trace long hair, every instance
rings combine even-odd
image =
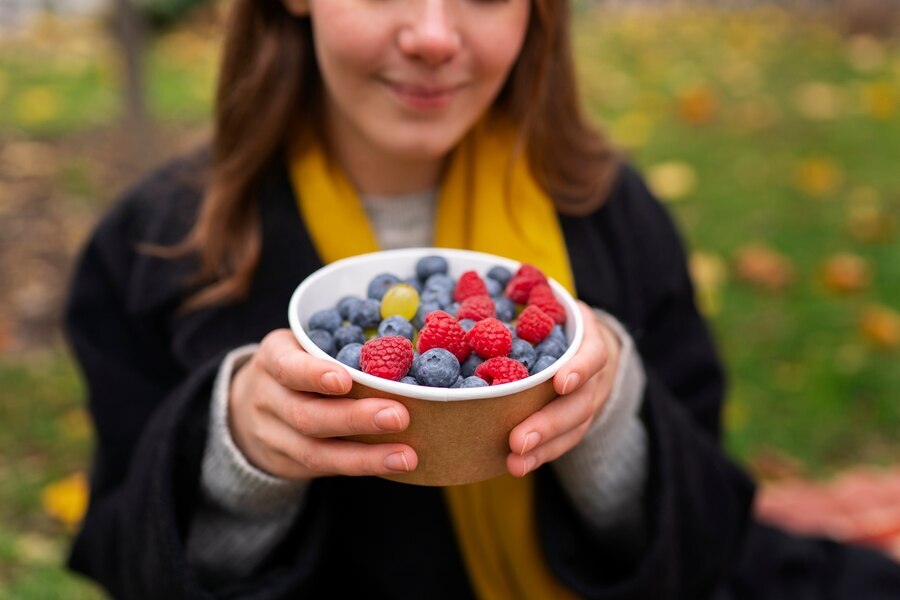
[[[187,299],[183,308],[190,310],[241,298],[249,288],[260,256],[262,243],[259,212],[254,189],[268,167],[282,152],[289,136],[315,127],[322,82],[315,60],[310,19],[293,17],[279,0],[234,0],[226,31],[223,56],[216,95],[211,167],[197,223],[177,251],[197,256],[199,290]],[[585,214],[605,200],[616,171],[617,155],[585,118],[578,99],[570,42],[568,1],[564,0],[534,0],[522,50],[493,106],[515,119],[521,133],[520,146],[536,179],[563,214]]]

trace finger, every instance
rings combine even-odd
[[[574,356],[554,374],[554,388],[559,395],[569,394],[578,389],[595,374],[602,370],[606,364],[608,356],[606,345],[596,323],[596,318],[590,308],[579,300],[578,305],[581,311],[584,323],[584,335],[581,346]]]
[[[346,440],[334,439],[320,439],[305,437],[281,423],[271,428],[271,445],[282,457],[283,462],[285,458],[290,461],[284,465],[294,478],[308,478],[332,475],[363,476],[368,475],[375,476],[396,473],[406,473],[415,470],[418,464],[418,459],[414,450],[406,444],[368,444]]]
[[[594,401],[595,386],[589,386],[574,393],[564,396],[559,396],[531,415],[511,431],[509,441],[511,451],[521,455],[531,451],[540,444],[544,444],[578,427],[583,423],[591,420],[596,408]]]
[[[308,436],[324,438],[361,434],[374,434],[403,431],[409,426],[409,413],[404,405],[395,401],[379,398],[352,399],[348,398],[320,397],[307,394],[288,392],[282,389],[281,393],[276,392],[267,395],[263,408],[300,433]]]
[[[263,341],[260,348],[260,359],[265,370],[278,382],[289,389],[324,394],[346,394],[350,389],[352,382],[350,375],[341,367],[333,362],[315,357],[305,352],[289,330],[283,329],[270,333]]]
[[[591,422],[584,422],[576,428],[544,444],[540,445],[530,452],[524,455],[513,453],[507,456],[507,468],[510,474],[517,477],[521,477],[534,470],[543,464],[555,460],[576,446],[583,438]]]

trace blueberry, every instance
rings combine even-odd
[[[411,385],[419,385],[418,381],[413,377],[408,375],[401,378],[399,382]]]
[[[556,362],[556,359],[551,356],[547,355],[541,355],[535,362],[530,372],[532,375],[537,373],[547,368],[551,365]]]
[[[496,318],[505,322],[511,322],[516,316],[515,304],[508,296],[501,296],[494,299]]]
[[[561,343],[566,346],[568,346],[568,341],[565,333],[561,325],[557,324],[552,329],[548,337],[550,338],[557,339]]]
[[[418,260],[415,267],[417,276],[419,280],[424,282],[431,276],[437,274],[446,274],[448,271],[448,264],[446,259],[440,256],[434,255],[426,256]]]
[[[436,303],[443,309],[453,303],[453,293],[452,289],[446,289],[438,287],[432,288],[426,287],[420,297],[420,302],[429,304]]]
[[[323,329],[313,329],[308,334],[309,337],[313,342],[317,346],[326,353],[331,356],[335,356],[335,346],[333,336],[327,331]]]
[[[378,337],[393,336],[402,336],[412,341],[414,333],[413,326],[408,320],[398,315],[393,315],[382,321],[378,328]]]
[[[467,332],[471,330],[475,326],[476,322],[471,319],[463,319],[459,321],[460,326]]]
[[[547,337],[535,346],[535,352],[539,355],[544,355],[553,356],[555,359],[561,357],[567,349],[567,346],[555,338]]]
[[[520,362],[529,370],[534,365],[537,355],[533,346],[525,340],[517,338],[513,340],[511,349],[509,353],[509,357]]]
[[[344,325],[334,331],[333,336],[336,349],[339,350],[348,344],[353,343],[363,344],[365,341],[365,335],[363,329],[355,325]]]
[[[515,328],[511,323],[505,322],[503,323],[510,332],[513,339],[514,340],[518,338],[518,335]]]
[[[413,286],[420,295],[423,290],[423,285],[421,281],[417,277],[413,276],[402,280],[402,284],[403,283]]]
[[[428,277],[425,281],[424,290],[435,289],[440,289],[449,290],[451,293],[455,287],[456,283],[454,279],[448,275],[440,273],[438,273]]]
[[[487,278],[493,279],[499,283],[505,288],[513,273],[507,268],[500,266],[494,266],[487,272]]]
[[[350,343],[345,346],[337,353],[336,358],[338,361],[354,369],[360,370],[360,357],[362,346],[360,343]]]
[[[504,291],[504,287],[496,280],[488,277],[483,280],[486,286],[489,296],[493,298],[500,297]]]
[[[390,273],[381,273],[374,277],[369,284],[367,292],[367,296],[372,299],[381,300],[389,288],[398,283],[400,283],[400,280],[397,276]]]
[[[353,306],[350,313],[350,321],[354,324],[364,329],[377,326],[381,322],[380,305],[379,300],[367,299]]]
[[[461,373],[464,377],[468,377],[472,376],[479,365],[485,360],[473,352],[462,364],[460,369]]]
[[[471,376],[465,378],[459,388],[466,388],[487,387],[488,383],[483,379],[479,377],[475,376]]]
[[[333,333],[336,329],[342,325],[343,319],[340,313],[337,309],[326,309],[315,312],[311,317],[309,321],[309,330],[321,329]]]
[[[337,309],[344,320],[350,320],[350,314],[353,306],[357,305],[363,301],[361,298],[354,296],[345,296],[337,303]]]
[[[422,385],[448,388],[459,378],[460,368],[459,362],[453,354],[442,348],[433,348],[423,353],[414,363],[416,368],[414,374],[418,382]]]
[[[460,302],[454,302],[447,306],[446,311],[447,312],[455,317],[458,311],[460,306]]]
[[[437,303],[433,302],[421,303],[413,320],[413,325],[418,329],[422,329],[425,324],[425,317],[431,312],[437,310],[441,310],[441,306]]]
[[[454,388],[460,388],[464,382],[464,378],[460,375],[459,375],[454,383],[449,387]]]

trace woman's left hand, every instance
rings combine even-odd
[[[587,305],[579,300],[578,304],[584,320],[584,335],[581,347],[571,360],[554,375],[553,384],[559,396],[530,416],[511,431],[509,441],[512,453],[507,457],[507,467],[511,475],[521,477],[545,463],[554,460],[571,449],[579,443],[602,408],[610,394],[618,367],[620,344],[616,335],[598,319]]]

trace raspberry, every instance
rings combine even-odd
[[[398,381],[407,374],[413,360],[413,351],[411,342],[403,336],[388,336],[369,340],[362,347],[360,354],[360,368],[366,373],[387,379]]]
[[[535,286],[530,293],[527,302],[529,306],[534,305],[542,310],[558,324],[565,324],[566,316],[565,309],[557,300],[548,284],[542,283]]]
[[[465,361],[471,351],[466,339],[466,332],[453,316],[443,311],[437,310],[428,314],[425,318],[425,325],[419,333],[417,348],[419,352],[423,353],[433,348],[443,348],[449,351],[461,362]]]
[[[549,335],[553,328],[554,322],[552,318],[542,311],[539,307],[533,305],[527,306],[519,316],[516,327],[516,332],[519,337],[534,344],[540,342]]]
[[[506,293],[514,302],[522,304],[526,303],[529,295],[533,288],[538,284],[547,282],[546,276],[540,270],[533,266],[528,264],[523,264],[517,272],[509,281],[506,287]]]
[[[463,273],[460,277],[454,290],[453,300],[461,302],[472,296],[481,295],[488,295],[487,287],[479,275],[475,271],[471,270]]]
[[[476,321],[488,318],[493,318],[495,315],[495,305],[493,299],[486,295],[471,296],[462,302],[459,309],[456,313],[457,319],[470,319]]]
[[[512,344],[512,335],[505,325],[499,320],[492,318],[487,318],[478,322],[467,334],[467,340],[472,350],[482,357],[487,359],[499,356],[506,356],[510,351]]]
[[[526,378],[529,374],[527,369],[519,362],[504,356],[498,356],[490,359],[481,364],[476,370],[476,375],[487,382],[491,385],[498,385],[515,381]]]

